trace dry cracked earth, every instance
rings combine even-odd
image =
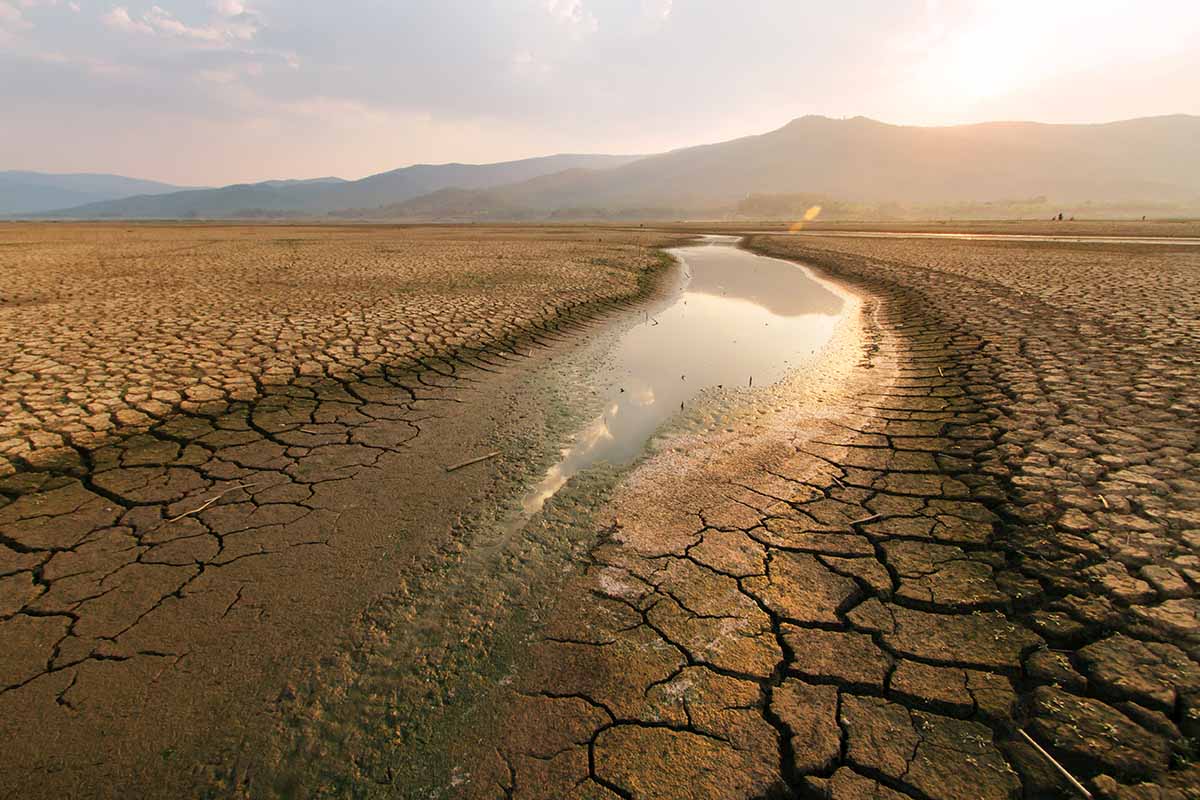
[[[279,689],[277,675],[297,666],[297,653],[326,649],[387,576],[386,555],[452,522],[456,499],[479,487],[468,482],[437,488],[445,462],[467,455],[489,401],[487,380],[602,313],[649,292],[663,258],[651,247],[672,237],[571,230],[241,226],[6,225],[0,231],[0,599],[0,797],[176,796],[208,734],[231,734]]]
[[[866,298],[865,356],[847,382],[845,411],[816,416],[777,445],[737,454],[730,448],[620,492],[584,568],[513,679],[498,735],[484,738],[472,796],[520,798],[814,797],[841,800],[1098,797],[1125,800],[1200,798],[1197,739],[1200,735],[1200,432],[1200,253],[1147,246],[1007,244],[755,236],[750,249],[811,264]]]
[[[445,794],[524,798],[1055,798],[1078,794],[1031,739],[1097,798],[1167,800],[1200,797],[1195,738],[1200,736],[1200,457],[1195,420],[1200,396],[1200,253],[1181,248],[754,237],[748,247],[809,264],[863,297],[863,344],[837,404],[776,441],[724,449],[661,481],[633,480],[621,488],[588,556],[506,686],[497,729],[480,730],[467,777]],[[3,417],[0,506],[0,794],[15,796],[181,796],[157,782],[177,758],[134,734],[186,741],[198,724],[229,725],[237,711],[204,715],[207,697],[240,697],[243,674],[296,665],[251,654],[328,641],[304,638],[370,597],[372,561],[396,540],[354,549],[374,523],[345,498],[369,495],[362,483],[454,454],[420,449],[456,407],[479,408],[465,386],[506,371],[540,342],[577,329],[576,321],[641,295],[660,237],[610,231],[429,230],[70,226],[11,226],[1,234],[0,332]],[[339,605],[323,594],[336,580],[365,586]]]

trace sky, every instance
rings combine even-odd
[[[769,131],[803,115],[866,116],[895,124],[942,125],[1006,119],[1052,122],[1098,122],[1170,113],[1200,114],[1200,3],[1195,0],[821,0],[223,0],[0,0],[0,169],[115,173],[193,186],[332,175],[354,178],[414,163],[490,162],[561,152],[649,153]]]

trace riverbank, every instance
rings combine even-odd
[[[831,339],[789,366],[788,377],[778,383],[705,403],[663,439],[659,448],[624,479],[595,519],[600,526],[576,573],[561,590],[543,628],[512,671],[492,730],[473,741],[462,762],[481,764],[466,777],[461,793],[471,797],[753,797],[784,789],[779,765],[791,746],[779,740],[780,723],[770,699],[785,680],[788,648],[778,614],[742,589],[765,579],[774,544],[787,532],[751,523],[766,509],[782,506],[802,493],[789,477],[823,465],[797,462],[796,452],[805,442],[836,435],[859,414],[847,401],[877,383],[885,369],[878,357],[863,361],[878,346],[872,307],[836,283],[821,282],[845,304]],[[782,589],[781,602],[804,605],[817,599],[818,588],[792,584]]]
[[[238,773],[244,743],[260,740],[297,679],[362,631],[370,603],[453,542],[463,514],[505,492],[514,468],[543,457],[542,435],[559,435],[539,399],[523,395],[522,375],[594,324],[654,295],[663,261],[653,248],[670,238],[576,231],[289,228],[278,226],[11,226],[0,266],[17,293],[0,306],[6,402],[22,412],[7,415],[0,523],[0,632],[7,646],[0,661],[4,791],[24,796],[191,795],[206,772]],[[489,451],[505,435],[518,447],[501,458],[451,473],[444,468]]]
[[[427,533],[412,540],[435,558],[422,570],[378,557],[399,540],[384,540],[336,573],[332,555],[286,563],[286,550],[238,551],[239,561],[204,571],[207,579],[257,563],[285,565],[273,596],[248,579],[225,595],[183,592],[235,621],[255,617],[280,630],[279,651],[343,623],[330,587],[369,594],[364,575],[392,581],[316,664],[273,672],[260,694],[219,689],[259,715],[248,726],[228,726],[243,709],[191,723],[225,727],[222,747],[135,759],[138,776],[81,760],[49,774],[50,787],[89,790],[84,778],[100,773],[118,790],[157,778],[220,796],[392,796],[416,787],[434,796],[585,797],[768,796],[958,798],[1068,797],[1074,791],[1026,733],[1099,798],[1191,800],[1200,685],[1197,614],[1200,444],[1196,438],[1200,320],[1197,253],[1182,247],[755,235],[744,244],[756,252],[809,264],[856,308],[829,343],[780,386],[692,402],[629,474],[595,469],[568,485],[514,547],[479,547],[491,513],[556,461],[556,442],[589,420],[602,403],[586,389],[598,363],[580,337],[556,346],[565,370],[542,372],[515,348],[505,353],[531,369],[472,359],[408,385],[432,396],[391,403],[421,434],[375,466],[328,464],[286,447],[287,468],[353,469],[372,490],[337,512],[341,542],[373,530]],[[156,703],[187,700],[186,686],[244,674],[249,657],[231,646],[225,665],[128,681],[119,730],[152,730]],[[348,414],[383,410],[379,383],[364,382],[365,397],[280,395],[280,409],[330,402],[340,416],[317,422],[309,409],[287,434],[369,424]],[[230,513],[263,513],[235,491],[207,510],[180,503],[169,513],[213,525]],[[65,689],[42,682],[45,709],[97,718],[63,674]],[[279,418],[251,415],[242,427],[221,421],[202,443],[223,447]],[[249,537],[282,537],[312,520],[253,519]],[[135,658],[100,652],[97,669],[128,669],[166,656],[149,648]],[[30,751],[29,759],[82,754],[82,733],[59,727],[61,749]],[[444,473],[444,465],[496,450],[521,456],[482,462],[480,472]],[[593,342],[642,323],[636,310],[589,329]],[[312,477],[322,500],[336,500],[340,474]],[[21,536],[41,535],[44,509],[23,516]],[[272,618],[313,574],[309,599]],[[411,505],[413,518],[394,523],[376,514]],[[166,719],[157,735],[195,738]],[[38,728],[17,704],[20,733]],[[274,497],[267,510],[306,503]],[[297,554],[330,547],[300,540]],[[426,520],[447,520],[441,539]]]
[[[700,441],[680,463],[623,489],[587,568],[515,683],[512,710],[473,796],[949,798],[1069,797],[1075,792],[1055,762],[1103,798],[1194,798],[1200,648],[1195,547],[1197,442],[1191,427],[1196,395],[1197,256],[1167,247],[753,237],[746,246],[766,254],[802,260],[871,298],[867,344],[830,419],[795,426],[781,453],[739,459],[733,443]],[[687,458],[712,469],[690,474]]]
[[[561,396],[575,423],[556,458],[530,493],[517,489],[517,526],[503,507],[486,509],[458,533],[462,553],[446,561],[434,580],[372,610],[375,636],[307,681],[283,713],[254,786],[293,785],[319,796],[336,796],[351,789],[366,796],[441,796],[478,783],[476,745],[492,736],[504,738],[507,686],[545,625],[559,617],[560,597],[575,597],[573,580],[595,545],[597,521],[606,519],[612,490],[643,469],[640,462],[674,441],[670,432],[688,431],[695,442],[716,435],[732,443],[731,420],[753,417],[787,402],[797,382],[774,383],[780,376],[796,376],[795,365],[824,363],[831,328],[843,317],[843,299],[790,263],[757,257],[732,247],[730,241],[676,250],[681,279],[666,297],[624,322],[619,319],[547,364],[531,385],[528,395]],[[413,637],[412,627],[437,629],[442,644]],[[540,512],[527,507],[529,497],[549,503]],[[745,386],[748,369],[758,378],[753,391]]]
[[[1192,422],[1196,409],[1200,253],[1150,245],[829,240],[819,241],[776,238],[751,240],[758,250],[802,258],[880,298],[892,328],[907,346],[912,376],[886,405],[883,451],[928,451],[937,468],[902,491],[893,488],[895,465],[872,465],[855,482],[898,497],[866,528],[892,578],[891,600],[846,614],[851,629],[869,633],[886,653],[938,665],[934,683],[900,682],[902,661],[885,684],[885,698],[912,715],[951,712],[986,726],[1029,796],[1073,792],[1024,735],[1028,734],[1099,797],[1192,797],[1197,780],[1193,737],[1197,734],[1200,638],[1195,529],[1200,497],[1194,477],[1200,453]],[[924,765],[920,746],[902,776],[888,772],[886,754],[856,748],[852,727],[843,763],[897,788],[943,796],[914,782],[918,765],[929,777],[954,765],[947,753],[932,750]],[[977,540],[916,524],[906,504],[943,505],[950,480],[986,521]],[[971,668],[1007,678],[1013,688],[999,707],[971,683]],[[936,686],[952,674],[944,669],[965,670],[967,691],[958,702]],[[996,625],[995,643],[955,644]],[[890,721],[881,728],[889,737],[902,737],[905,725]],[[850,451],[834,459],[851,466]]]

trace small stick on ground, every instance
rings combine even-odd
[[[851,522],[851,526],[856,525],[865,524],[876,520],[880,518],[882,515],[877,513],[870,516]]]
[[[215,503],[225,495],[238,490],[252,487],[258,485],[255,483],[248,483],[244,484],[238,484],[222,491],[198,507],[183,513],[166,521],[172,523],[188,516],[196,514],[206,509]]]
[[[838,486],[844,489],[846,488],[845,484],[842,481],[836,474],[831,474],[831,479],[838,484]]]
[[[451,466],[446,467],[446,472],[452,472],[464,467],[487,460],[494,458],[500,455],[502,451],[493,451],[488,453],[459,463]]]
[[[1102,493],[1098,495],[1098,496],[1102,503],[1106,510],[1110,507],[1108,502]]]
[[[1018,733],[1046,759],[1073,787],[1082,796],[1090,799],[1094,797],[1091,792],[1085,787],[1073,776],[1037,742],[1022,729],[1018,729]]]

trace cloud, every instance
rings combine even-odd
[[[253,177],[263,171],[303,173],[321,158],[319,171],[355,173],[421,160],[496,160],[554,150],[646,152],[760,132],[803,113],[862,115],[919,125],[1016,117],[1055,121],[1200,111],[1192,86],[1200,61],[1195,41],[1200,21],[1196,3],[1175,0],[1179,14],[1136,14],[1135,0],[1089,0],[1106,13],[1082,13],[1076,0],[1046,6],[1036,0],[906,0],[893,4],[864,0],[820,5],[778,0],[731,5],[725,0],[443,0],[421,3],[339,0],[0,0],[0,75],[21,75],[21,80],[0,81],[0,107],[12,110],[0,125],[0,140],[11,160],[107,169],[126,162],[202,183]],[[204,158],[181,160],[161,131],[205,131]],[[94,131],[87,150],[65,146],[80,123]],[[684,57],[717,26],[721,36],[700,58]],[[797,31],[821,30],[796,49]],[[1073,76],[1087,68],[1087,87]]]
[[[31,9],[50,8],[55,8],[59,6],[59,0],[0,0],[0,28],[4,25],[6,21],[19,23],[22,28],[32,28],[32,23],[23,16],[23,8],[26,12]],[[72,12],[80,12],[80,6],[74,1],[65,4]]]
[[[642,0],[642,13],[645,18],[661,22],[665,22],[671,15],[673,8],[673,0]]]
[[[196,77],[200,82],[222,85],[226,85],[236,83],[239,77],[238,73],[232,69],[214,69],[212,70],[201,70],[196,73]]]
[[[513,55],[511,63],[513,73],[518,77],[540,79],[549,75],[551,71],[551,66],[528,50],[521,50]]]
[[[41,64],[79,67],[92,76],[120,76],[133,74],[135,70],[127,66],[99,58],[75,54],[70,54],[59,51],[31,51],[27,53],[27,59]]]
[[[115,30],[130,33],[154,34],[153,28],[145,22],[134,20],[130,15],[127,8],[123,6],[116,6],[103,16],[104,23]]]
[[[111,28],[127,33],[148,34],[187,40],[208,45],[223,45],[238,41],[251,41],[258,33],[259,27],[255,16],[238,0],[218,0],[216,7],[217,18],[206,25],[192,26],[185,23],[169,11],[156,5],[136,19],[132,17],[125,6],[115,6],[103,19]]]
[[[673,0],[640,0],[636,11],[631,18],[630,30],[634,35],[641,36],[659,33],[668,23],[674,9]]]
[[[0,24],[10,24],[22,21],[22,15],[19,9],[6,2],[0,2]]]
[[[158,6],[154,6],[144,16],[145,21],[157,31],[162,34],[201,41],[217,43],[223,39],[222,34],[217,29],[210,27],[189,27],[169,12]]]
[[[4,0],[0,0],[0,38],[17,31],[30,29],[33,25],[24,17],[20,8]]]
[[[579,37],[594,33],[598,30],[598,22],[595,16],[583,6],[582,0],[545,0],[545,8],[550,15],[569,28],[572,36]]]

